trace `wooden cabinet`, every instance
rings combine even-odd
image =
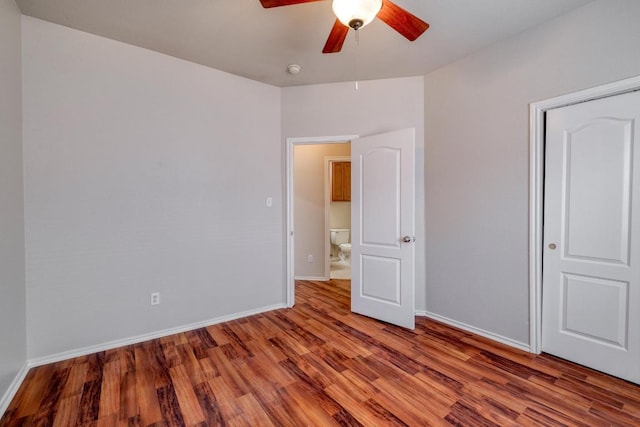
[[[351,201],[351,161],[333,161],[331,164],[331,179],[332,195],[331,197],[332,201]]]

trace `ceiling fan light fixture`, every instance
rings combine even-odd
[[[334,13],[340,22],[349,27],[356,29],[356,30],[365,26],[371,22],[376,17],[382,6],[382,0],[333,0],[332,7]]]

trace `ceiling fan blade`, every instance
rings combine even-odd
[[[409,40],[413,41],[416,39],[429,28],[429,24],[388,0],[383,0],[383,4],[381,9],[377,16],[379,18]]]
[[[336,20],[329,35],[322,52],[325,53],[335,53],[340,52],[349,30],[349,28],[336,19]]]
[[[269,8],[274,7],[285,6],[304,3],[308,3],[318,1],[322,1],[320,0],[260,0],[261,3],[264,8]]]

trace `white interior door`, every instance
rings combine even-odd
[[[640,92],[634,92],[547,111],[544,227],[542,349],[546,352],[640,384],[640,115]]]
[[[415,176],[414,169],[415,133],[414,128],[352,140],[352,286],[351,293],[352,311],[387,322],[413,329],[415,325],[415,276],[414,269],[415,237]]]

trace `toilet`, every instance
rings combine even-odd
[[[341,260],[345,262],[350,263],[351,247],[351,243],[344,243],[339,245],[340,251],[339,255]]]
[[[338,251],[338,256],[341,261],[348,262],[350,261],[351,248],[350,237],[350,229],[336,229],[330,229],[330,239],[333,251],[332,252]]]

